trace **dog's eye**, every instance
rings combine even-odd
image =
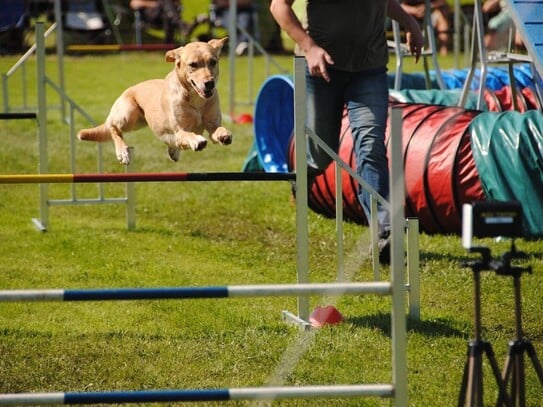
[[[194,70],[197,69],[198,65],[197,62],[192,62],[188,64],[190,65],[188,66],[192,69],[190,70]]]
[[[217,65],[217,60],[214,59],[209,61],[209,65],[213,68]]]

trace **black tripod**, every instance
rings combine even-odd
[[[509,342],[508,353],[505,364],[502,377],[507,387],[510,380],[510,393],[513,406],[524,407],[526,402],[525,396],[525,374],[524,353],[528,354],[542,386],[543,384],[543,369],[537,357],[536,352],[531,342],[524,337],[522,327],[521,304],[520,279],[523,272],[531,273],[531,268],[512,267],[510,262],[512,257],[517,257],[520,255],[515,250],[513,244],[511,252],[505,254],[503,258],[502,267],[496,270],[496,273],[501,275],[512,276],[514,285],[515,315],[515,339]],[[500,396],[497,404],[500,405],[503,399]]]
[[[482,257],[481,260],[468,263],[467,266],[472,268],[474,279],[474,338],[468,344],[467,359],[465,365],[458,403],[459,407],[465,406],[474,407],[483,407],[483,384],[482,355],[486,355],[490,364],[494,377],[499,389],[499,395],[500,405],[511,406],[505,382],[502,378],[492,347],[490,343],[481,339],[481,321],[480,286],[480,272],[486,270],[491,270],[496,266],[490,257],[490,249],[483,247],[474,247],[469,251],[481,253]]]

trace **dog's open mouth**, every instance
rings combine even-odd
[[[197,83],[192,80],[191,81],[192,86],[195,90],[201,97],[206,99],[212,97],[215,91],[215,87],[204,86],[204,88],[201,88]]]

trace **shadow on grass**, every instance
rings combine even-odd
[[[458,329],[453,326],[458,323],[453,321],[439,318],[430,320],[415,320],[408,317],[407,324],[407,328],[408,332],[415,332],[430,337],[453,337],[468,338],[469,329]],[[373,315],[368,315],[351,318],[346,318],[346,322],[358,327],[377,328],[385,335],[391,337],[391,319],[390,314],[381,312]]]

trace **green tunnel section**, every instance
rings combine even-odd
[[[520,202],[523,208],[526,233],[531,236],[543,236],[543,133],[543,116],[541,112],[536,110],[523,113],[512,111],[500,113],[487,112],[477,115],[470,124],[471,144],[472,152],[483,189],[488,199],[503,201],[516,200]]]

